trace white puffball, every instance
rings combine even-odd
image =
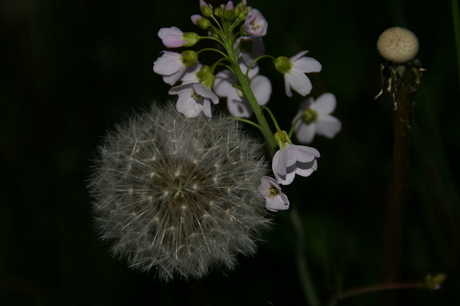
[[[403,63],[411,60],[415,57],[418,52],[419,46],[418,40],[414,33],[407,29],[400,27],[393,27],[384,31],[380,36],[377,43],[377,48],[382,57],[390,61],[397,63]]]

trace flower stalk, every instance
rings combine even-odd
[[[262,109],[259,105],[255,96],[250,86],[249,80],[247,76],[242,71],[239,65],[235,63],[233,70],[240,84],[242,90],[250,104],[253,110],[259,125],[260,130],[267,142],[272,152],[274,152],[277,146],[277,144],[274,138],[273,134],[263,113]],[[229,56],[235,56],[232,48],[228,48]]]
[[[411,67],[411,64],[407,64],[405,73],[402,75],[399,87],[395,88],[395,94],[397,106],[395,113],[393,154],[389,190],[384,228],[383,281],[387,283],[394,281],[399,273],[403,247],[403,239],[407,189],[410,160],[410,152],[412,128],[412,120],[414,104],[414,97],[418,90],[419,76],[419,67]]]

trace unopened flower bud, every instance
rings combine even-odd
[[[196,74],[200,82],[204,85],[209,88],[211,88],[214,86],[215,78],[215,77],[211,70],[209,66],[205,65],[203,65],[201,69]]]
[[[214,15],[219,17],[223,17],[225,12],[225,7],[223,4],[221,5],[214,10]]]
[[[209,19],[200,15],[193,15],[191,18],[192,22],[200,28],[204,30],[208,29],[211,25],[211,23]]]
[[[275,140],[281,150],[288,146],[292,144],[292,142],[289,137],[286,131],[283,130],[283,131],[276,132],[274,135]]]
[[[180,58],[184,66],[189,67],[196,63],[198,59],[198,54],[195,52],[191,50],[186,50],[181,53],[181,57]]]
[[[200,38],[198,34],[193,32],[186,32],[188,33],[184,33],[182,38],[185,42],[184,46],[187,47],[193,46],[195,44],[200,40]]]
[[[211,17],[213,14],[213,9],[211,4],[207,4],[205,1],[201,0],[200,3],[200,8],[203,15],[207,17]]]
[[[418,52],[419,46],[418,40],[414,33],[407,29],[400,27],[393,27],[384,31],[380,36],[377,43],[377,48],[382,57],[390,61],[397,63],[402,63],[410,61],[415,57]]]
[[[289,58],[285,56],[281,56],[277,58],[274,63],[275,65],[276,70],[282,74],[286,74],[287,73],[291,70],[292,66],[292,64]]]

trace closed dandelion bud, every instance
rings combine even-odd
[[[224,117],[208,119],[204,116],[186,118],[171,105],[165,108],[153,105],[151,113],[142,113],[109,135],[100,149],[100,154],[90,186],[95,199],[94,210],[102,238],[113,242],[113,254],[127,258],[130,266],[144,271],[153,270],[160,279],[168,281],[178,276],[184,278],[200,278],[207,274],[209,268],[217,266],[232,269],[236,262],[235,258],[238,253],[249,255],[255,252],[260,230],[270,224],[266,217],[263,197],[258,196],[257,187],[267,171],[260,144],[240,130],[237,122]]]
[[[417,38],[414,33],[407,29],[400,27],[393,27],[384,31],[380,36],[377,43],[377,48],[382,57],[390,61],[397,63],[402,63],[410,61],[414,59],[418,52],[419,48],[419,43]]]

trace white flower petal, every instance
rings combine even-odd
[[[284,74],[285,86],[285,92],[288,97],[292,97],[292,95],[293,95],[291,90],[290,79],[289,74],[285,73],[287,74]]]
[[[315,160],[309,163],[299,163],[297,168],[296,169],[296,174],[297,174],[304,177],[310,176],[313,172],[317,170],[317,163],[316,158]]]
[[[227,102],[228,108],[230,113],[234,116],[240,118],[248,118],[252,115],[253,111],[248,101],[244,97],[243,99],[238,96],[236,89],[232,88],[232,91],[228,93]]]
[[[330,93],[324,93],[316,99],[314,103],[311,107],[311,109],[315,110],[319,113],[328,114],[332,113],[335,110],[336,106],[336,98],[334,94]]]
[[[167,75],[169,76],[176,73],[180,70],[186,68],[180,60],[180,54],[176,52],[164,51],[163,53],[154,63],[153,69],[155,73],[162,75]]]
[[[212,114],[211,109],[211,104],[209,100],[208,99],[204,99],[202,103],[203,103],[203,113],[209,118],[211,118]]]
[[[246,18],[245,22],[243,26],[244,31],[250,36],[255,37],[261,37],[267,34],[268,23],[260,11],[256,9],[252,8],[249,12],[248,16]]]
[[[214,103],[212,104],[217,104],[219,101],[219,99],[215,93],[210,89],[200,83],[196,83],[192,85],[192,86],[195,92],[199,95],[204,98],[209,98]]]
[[[236,76],[229,70],[223,70],[216,74],[215,82],[213,88],[214,92],[219,96],[223,97],[227,97],[230,91],[236,91],[234,87],[233,86],[236,82]]]
[[[282,150],[281,151],[281,157],[283,161],[285,167],[289,167],[296,164],[298,157],[298,146],[294,145],[289,145],[289,146]]]
[[[310,51],[305,51],[306,50],[299,52],[299,53],[292,57],[290,59],[291,62],[295,62],[296,61],[303,56],[309,52]]]
[[[234,46],[236,47],[240,42],[246,45],[252,46],[252,50],[242,50],[240,47],[238,55],[240,61],[241,61],[247,66],[254,60],[259,57],[265,54],[265,49],[263,41],[264,40],[260,37],[253,37],[245,36],[237,39]],[[242,51],[250,51],[250,53],[244,52]]]
[[[303,122],[299,122],[296,127],[295,129],[296,137],[300,143],[307,144],[311,143],[314,138],[316,131],[316,124],[312,123],[313,124],[306,124]]]
[[[185,84],[198,83],[199,81],[197,74],[200,70],[202,68],[202,64],[198,62],[195,63],[195,64],[191,66],[186,68],[184,74],[180,80],[183,83],[181,84]]]
[[[342,124],[340,120],[330,115],[326,114],[319,114],[318,116],[318,120],[316,123],[316,132],[317,134],[328,138],[332,138],[341,130]]]
[[[311,92],[312,86],[311,82],[307,76],[303,73],[296,73],[293,71],[285,74],[285,78],[286,84],[303,96],[307,95]],[[286,93],[289,97],[292,96],[292,92],[290,96],[286,90]]]
[[[308,162],[310,162],[315,159],[320,157],[320,154],[318,150],[312,147],[307,146],[303,146],[297,145],[298,157],[298,161],[303,163]]]
[[[191,118],[197,117],[201,112],[203,109],[203,105],[197,102],[192,96],[192,94],[193,90],[191,88],[187,90],[184,90],[179,94],[178,99],[176,104],[176,108],[178,112],[183,113],[186,117]]]
[[[258,104],[262,106],[266,104],[269,100],[271,95],[272,89],[271,83],[267,77],[260,75],[256,75],[251,81],[250,85],[257,100]]]
[[[265,176],[261,178],[261,183],[258,188],[258,193],[265,199],[266,203],[266,208],[272,211],[276,212],[280,210],[285,210],[289,208],[289,201],[286,195],[282,192],[280,187],[276,180],[270,177]]]
[[[316,59],[309,57],[301,57],[293,63],[293,69],[297,70],[304,73],[317,72],[321,71],[322,67],[322,65]]]

